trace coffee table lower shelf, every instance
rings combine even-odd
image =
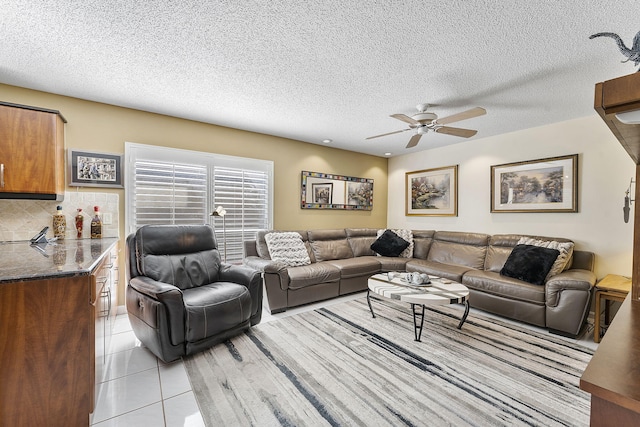
[[[416,286],[403,283],[402,276],[398,276],[391,279],[385,274],[378,274],[371,277],[368,282],[367,302],[373,318],[376,318],[371,302],[371,293],[386,298],[406,302],[411,304],[413,316],[415,341],[420,342],[424,323],[424,316],[426,305],[464,304],[465,309],[457,328],[461,329],[469,313],[468,288],[460,283],[438,278],[431,278],[431,286]]]

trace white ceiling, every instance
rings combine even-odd
[[[342,0],[182,1],[80,0],[4,0],[0,9],[0,82],[74,97],[320,144],[325,137],[333,140],[330,146],[381,156],[388,151],[393,156],[460,142],[467,139],[433,133],[424,136],[417,147],[405,150],[411,131],[367,141],[366,137],[406,128],[405,123],[389,117],[393,113],[413,114],[417,103],[436,104],[431,110],[443,117],[477,106],[486,108],[487,114],[451,126],[478,129],[477,139],[594,114],[593,93],[595,83],[635,72],[633,63],[620,63],[624,58],[611,38],[588,39],[594,32],[617,32],[629,47],[640,26],[637,19],[640,6],[636,0],[447,0]]]

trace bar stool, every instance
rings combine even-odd
[[[622,302],[631,290],[631,279],[627,277],[613,274],[608,274],[599,282],[595,286],[595,304],[594,327],[594,342],[600,343],[600,324],[601,300],[605,299],[605,325],[608,325],[610,321],[610,301],[617,301]]]

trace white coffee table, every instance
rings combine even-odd
[[[467,318],[469,310],[469,289],[460,283],[436,277],[430,277],[432,283],[428,285],[414,285],[407,283],[404,279],[406,273],[395,273],[398,275],[390,280],[387,272],[371,276],[368,281],[367,301],[372,315],[375,319],[370,297],[371,292],[383,297],[410,303],[412,307],[414,324],[415,341],[420,341],[424,320],[425,305],[465,304],[465,311],[457,327],[461,328]]]

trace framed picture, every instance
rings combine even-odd
[[[408,216],[457,216],[457,177],[458,165],[444,167],[411,172],[406,172],[405,213]]]
[[[301,171],[301,209],[308,209],[373,210],[373,179],[316,172],[308,171]]]
[[[364,208],[371,207],[373,202],[373,183],[369,182],[347,181],[347,205],[358,206]]]
[[[577,172],[578,154],[491,166],[491,212],[577,212],[578,177]]]
[[[123,188],[122,159],[123,155],[92,152],[88,152],[72,150],[68,150],[68,158],[67,162],[69,186],[83,186],[100,187]]]
[[[324,204],[332,204],[333,183],[312,183],[312,197],[313,203]]]

